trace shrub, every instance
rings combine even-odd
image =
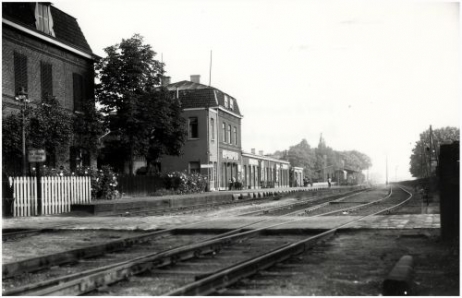
[[[177,194],[192,193],[199,193],[205,191],[207,184],[207,178],[201,174],[195,173],[189,174],[185,172],[180,172],[176,171],[165,175],[164,178],[164,184],[167,190],[174,190]]]
[[[71,175],[80,176],[89,176],[91,179],[91,187],[92,199],[104,199],[111,200],[115,199],[120,198],[120,194],[117,188],[118,184],[117,177],[113,170],[110,166],[102,166],[101,169],[92,168],[88,167],[77,167],[76,171]]]

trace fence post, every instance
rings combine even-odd
[[[56,186],[55,183],[55,177],[50,177],[49,186],[50,184],[50,201],[49,210],[49,214],[53,214],[54,212],[55,204],[54,200],[55,201]]]
[[[87,202],[90,203],[91,201],[91,178],[89,177],[87,177]]]
[[[70,184],[70,177],[64,177],[65,181],[64,182],[64,194],[65,208],[65,212],[70,212],[70,207],[71,205],[70,198],[69,194],[70,196],[69,188]]]
[[[14,183],[13,187],[14,189],[14,199],[15,197],[14,204],[14,217],[20,216],[21,197],[20,193],[21,189],[21,177],[16,177]]]

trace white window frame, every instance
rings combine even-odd
[[[226,95],[224,95],[224,105],[227,109],[228,107],[228,96]]]
[[[190,162],[189,162],[188,166],[189,170],[189,173],[192,174],[194,169],[194,173],[196,173],[200,174],[201,170],[200,166],[200,162],[194,161]],[[193,166],[194,164],[194,168]]]
[[[211,132],[211,140],[215,140],[215,120],[214,118],[210,118]]]
[[[234,110],[234,103],[232,98],[230,96],[229,101],[229,108],[232,110]]]
[[[228,124],[227,131],[228,139],[228,143],[231,144],[232,144],[232,137],[231,126],[232,125]]]
[[[222,125],[222,127],[221,128],[223,137],[222,138],[222,142],[226,143],[227,132],[226,131],[226,124],[223,120]]]
[[[43,3],[37,2],[36,5],[35,12],[36,24],[36,28],[37,30],[45,33],[54,37],[55,37],[55,33],[53,29],[54,23],[53,25],[53,20],[52,18],[50,5],[45,4]]]
[[[189,117],[188,120],[188,139],[194,139],[194,140],[199,138],[199,122],[198,117]],[[197,136],[193,136],[192,133],[193,133],[192,128],[192,121],[195,120],[197,126],[196,128],[197,132]]]

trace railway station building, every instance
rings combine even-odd
[[[94,65],[95,57],[88,43],[75,18],[60,10],[48,2],[2,2],[2,113],[3,117],[20,112],[24,104],[24,95],[28,106],[33,108],[40,104],[45,102],[48,96],[56,97],[62,107],[71,114],[77,116],[82,114],[84,103],[88,101],[94,102]],[[86,166],[96,166],[96,158],[79,141],[78,136],[74,135],[63,160],[57,160],[57,156],[47,156],[48,166],[53,167],[62,165],[67,167]],[[21,165],[21,160],[16,163]]]
[[[252,189],[267,188],[289,187],[289,174],[290,164],[289,162],[273,158],[269,156],[265,156],[261,150],[257,155],[254,148],[251,153],[242,152],[243,162],[243,172],[242,179],[244,188]]]
[[[243,116],[236,98],[216,88],[201,84],[199,75],[192,75],[190,81],[184,80],[170,85],[167,77],[165,85],[175,98],[180,100],[183,111],[182,115],[186,120],[188,133],[182,156],[178,157],[172,156],[164,156],[161,160],[162,172],[181,171],[186,170],[190,173],[200,173],[208,177],[209,185],[209,190],[223,190],[228,189],[231,182],[241,182],[244,188],[280,187],[289,186],[289,162],[279,160],[269,157],[252,153],[242,153],[241,133]]]

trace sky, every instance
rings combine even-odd
[[[242,149],[249,152],[253,148],[269,153],[286,149],[306,139],[312,147],[317,147],[321,133],[327,145],[335,150],[357,150],[371,157],[373,165],[369,173],[383,180],[388,159],[389,181],[410,179],[409,158],[412,149],[420,134],[432,125],[433,129],[449,126],[460,127],[461,64],[460,55],[460,14],[458,2],[425,1],[243,0],[134,0],[130,1],[110,0],[59,0],[52,3],[58,8],[75,17],[95,54],[105,56],[104,48],[140,33],[157,54],[156,58],[166,64],[166,71],[172,82],[190,79],[190,75],[200,75],[202,84],[210,84],[236,98],[242,114]],[[212,71],[209,77],[211,52],[212,56]]]

